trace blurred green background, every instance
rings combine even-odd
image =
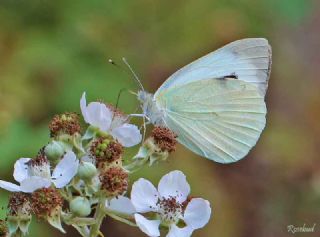
[[[53,115],[67,111],[79,112],[79,100],[83,91],[87,91],[88,100],[102,99],[115,104],[119,89],[126,88],[133,90],[137,88],[133,80],[119,69],[107,63],[109,57],[119,62],[123,55],[127,58],[143,81],[145,87],[153,93],[169,75],[187,63],[234,40],[250,37],[266,37],[273,48],[273,67],[267,97],[268,115],[267,126],[256,146],[245,159],[235,164],[221,165],[198,157],[180,145],[168,162],[152,168],[145,168],[135,177],[143,176],[157,183],[161,176],[170,170],[179,169],[186,173],[192,186],[192,194],[209,199],[213,207],[213,217],[206,227],[195,232],[194,236],[208,237],[289,236],[287,225],[316,225],[316,232],[304,236],[320,236],[320,230],[320,77],[320,2],[308,0],[178,0],[174,1],[162,0],[107,1],[97,0],[88,1],[44,0],[0,0],[0,179],[11,180],[14,161],[20,157],[33,157],[48,140],[47,125]],[[145,236],[138,230],[107,218],[103,230],[107,237]],[[34,221],[29,236],[63,236],[48,225]],[[134,112],[138,104],[132,95],[124,93],[120,101],[120,107],[127,113]],[[0,219],[5,216],[8,193],[0,189]],[[71,229],[67,236],[78,236]]]

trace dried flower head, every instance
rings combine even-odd
[[[96,163],[99,168],[103,167],[105,163],[111,163],[115,161],[120,160],[123,153],[123,146],[119,143],[118,142],[104,137],[100,137],[93,142],[90,149],[92,156],[95,157]]]
[[[57,189],[53,188],[49,187],[51,188],[43,188],[36,191],[31,195],[32,210],[35,215],[39,218],[43,219],[51,216],[53,212],[57,209],[62,207],[63,203],[63,199]]]
[[[20,192],[16,192],[11,195],[9,199],[8,208],[9,213],[7,214],[10,216],[29,215],[31,214],[31,208],[30,199],[30,195]]]
[[[167,151],[170,153],[174,151],[175,151],[177,142],[176,137],[177,139],[177,135],[167,128],[165,127],[161,127],[157,126],[152,130],[151,135],[157,145],[161,150],[162,151]]]
[[[126,190],[127,192],[128,184],[128,174],[123,168],[119,167],[111,167],[100,174],[99,178],[101,183],[101,188],[109,194],[107,195],[116,196],[123,194]]]
[[[0,237],[3,237],[7,236],[8,232],[8,230],[7,223],[5,221],[1,220],[0,221]]]
[[[55,115],[49,125],[50,133],[51,137],[55,137],[61,134],[67,134],[72,135],[76,133],[80,133],[81,129],[78,115],[75,113],[66,113],[59,115]]]

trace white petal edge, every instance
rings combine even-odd
[[[159,221],[161,220],[149,220],[139,214],[134,214],[136,223],[140,229],[140,230],[146,234],[151,237],[156,237],[160,236],[159,226],[161,222]]]
[[[9,182],[0,180],[0,188],[4,189],[11,192],[20,192],[21,190],[20,186],[17,185]]]
[[[170,228],[170,229],[166,237],[190,237],[192,235],[193,231],[193,229],[188,227],[180,228],[175,225],[172,225]]]
[[[87,112],[86,97],[86,92],[83,92],[82,96],[80,100],[80,107],[83,117],[85,121],[85,122],[89,123],[87,117]]]
[[[64,156],[63,158],[58,164],[54,170],[52,176],[52,181],[55,185],[58,188],[62,188],[68,184],[73,178],[77,173],[79,164],[79,161],[73,151],[68,151]]]
[[[116,139],[125,147],[131,147],[136,145],[140,143],[142,139],[142,136],[139,129],[136,125],[128,124],[124,124],[112,130],[111,135]]]
[[[208,201],[201,198],[193,198],[188,204],[184,213],[184,217],[183,218],[186,224],[194,229],[197,229],[202,228],[209,222],[211,214],[211,209],[210,204]]]
[[[187,181],[185,175],[180,171],[176,170],[169,173],[163,176],[160,181],[158,186],[158,190],[161,197],[167,198],[172,197],[176,197],[176,200],[180,202],[180,203],[184,202],[187,198],[190,192],[190,186]]]
[[[107,131],[110,128],[112,119],[112,113],[110,109],[104,104],[97,102],[92,102],[90,103],[89,103],[86,109],[86,114],[89,125],[90,124],[93,126],[97,127],[101,130],[103,131]]]
[[[156,212],[157,210],[157,203],[159,198],[158,193],[158,192],[152,183],[145,179],[141,178],[133,184],[131,192],[131,199],[132,203],[137,211],[141,213],[149,212],[151,211]]]
[[[28,167],[27,162],[31,161],[30,160],[30,158],[20,158],[20,159],[16,161],[14,167],[14,171],[13,175],[16,181],[20,183],[21,182],[25,179],[28,178]]]
[[[47,188],[51,186],[51,180],[36,176],[32,176],[32,177],[26,179],[22,181],[20,185],[21,187],[21,191],[27,193],[31,193],[39,189],[43,188]]]
[[[114,198],[109,201],[106,201],[106,207],[107,209],[120,214],[128,215],[132,215],[137,212],[131,201],[128,197],[120,196],[115,198]]]

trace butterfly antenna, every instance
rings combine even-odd
[[[115,60],[110,59],[107,61],[111,64],[117,67],[123,71],[124,72],[130,75],[132,75],[135,80],[136,81],[137,81],[140,88],[144,91],[144,88],[141,82],[136,74],[133,70],[132,68],[125,58],[123,57],[122,59],[125,64],[128,68],[130,72],[130,73],[125,69],[114,61]],[[137,93],[133,93],[133,94],[137,95]],[[131,90],[130,93],[132,93],[132,92]]]
[[[134,78],[138,83],[138,84],[143,91],[144,91],[144,88],[140,80],[130,65],[127,61],[126,58],[123,57],[122,60],[128,68],[132,74]]]

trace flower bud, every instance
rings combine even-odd
[[[80,217],[84,217],[88,216],[91,212],[91,207],[90,203],[88,199],[84,197],[75,197],[70,203],[70,209],[73,214]]]
[[[80,162],[77,175],[83,180],[87,181],[91,181],[93,177],[97,174],[97,168],[92,163],[88,162]]]
[[[55,161],[61,158],[63,155],[65,151],[63,144],[60,143],[62,142],[53,141],[47,145],[44,150],[47,157],[50,161]]]

